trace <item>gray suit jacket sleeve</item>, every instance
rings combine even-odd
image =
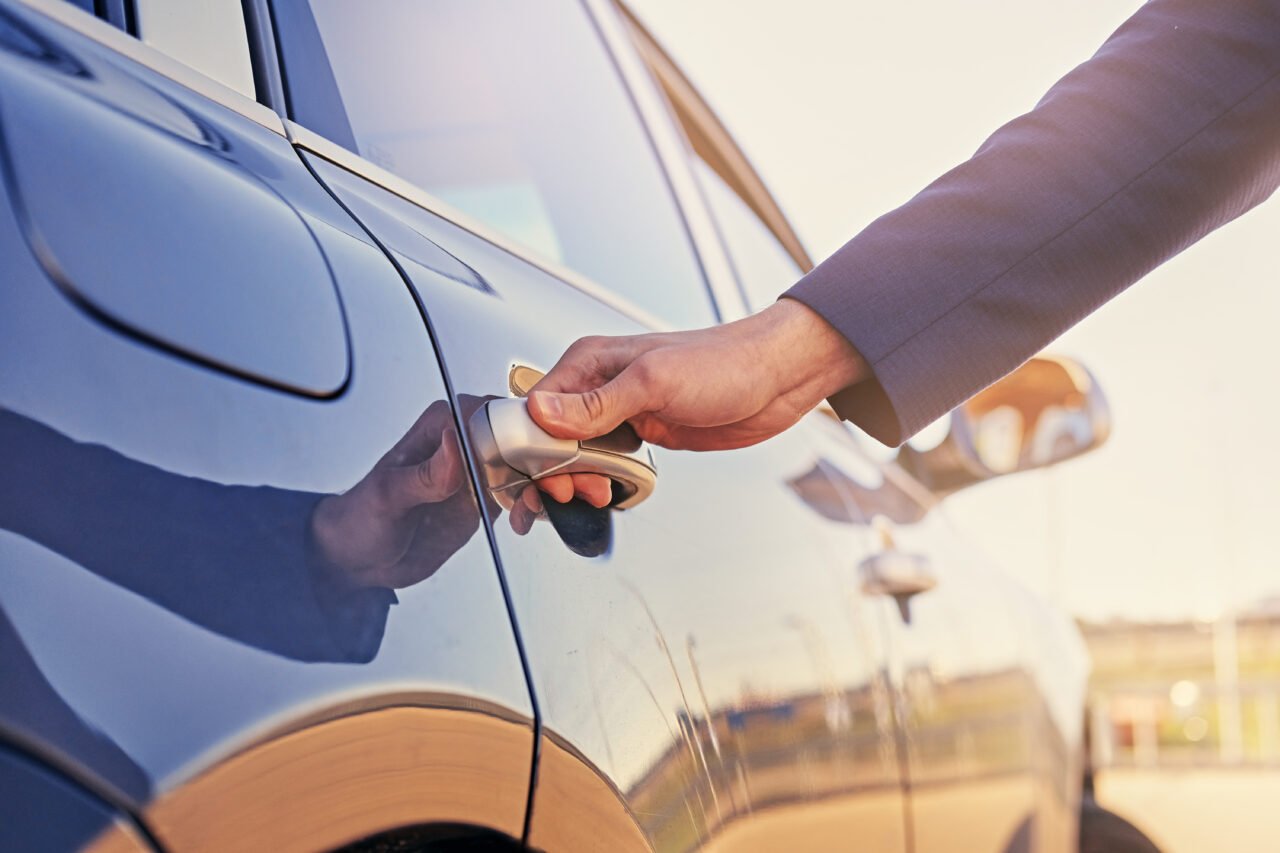
[[[1033,110],[996,131],[972,158],[936,180],[908,203],[873,223],[784,294],[811,306],[845,335],[871,366],[875,378],[846,389],[830,400],[838,412],[887,444],[895,445],[1017,366],[1114,295],[1195,241],[1269,197],[1280,180],[1280,0],[1151,0],[1120,28],[1091,59],[1058,82]]]

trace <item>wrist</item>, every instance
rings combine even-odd
[[[871,373],[866,361],[848,340],[818,313],[800,301],[785,297],[747,320],[760,322],[756,332],[761,348],[759,355],[765,364],[774,366],[773,382],[780,393],[794,393],[815,404],[839,391],[870,377]]]

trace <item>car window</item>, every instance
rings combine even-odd
[[[335,0],[276,0],[274,7],[293,119],[407,180],[544,257],[586,275],[659,318],[682,327],[714,322],[712,305],[684,223],[646,133],[609,56],[583,7],[574,0],[511,3],[504,0],[389,0],[376,4],[357,4]]]
[[[213,79],[251,98],[256,95],[244,15],[241,0],[133,0],[138,37],[144,42]]]
[[[772,303],[803,274],[801,268],[757,215],[711,166],[699,157],[694,160],[696,174],[715,218],[749,307],[753,311],[759,311]]]

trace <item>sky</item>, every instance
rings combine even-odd
[[[1114,433],[1102,449],[1048,471],[1022,473],[949,497],[943,510],[1004,569],[1085,619],[1205,619],[1280,593],[1280,411],[1275,347],[1280,306],[1280,200],[1273,199],[1170,261],[1058,340],[1049,350],[1078,358],[1096,374],[1111,403]],[[827,256],[862,228],[971,154],[994,129],[1032,106],[1057,79],[1085,59],[1140,5],[1134,0],[919,0],[913,3],[753,0],[631,0],[635,9],[711,103],[771,188],[816,260]]]

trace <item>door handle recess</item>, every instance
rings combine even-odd
[[[471,420],[473,438],[492,493],[504,508],[510,508],[520,487],[552,474],[591,473],[606,476],[614,485],[613,508],[624,509],[636,506],[651,495],[656,485],[656,470],[651,451],[626,424],[604,436],[582,440],[556,438],[540,428],[529,414],[524,398],[492,399],[476,411]]]
[[[868,594],[894,597],[905,623],[911,621],[909,602],[913,596],[929,591],[937,586],[938,580],[927,556],[904,553],[895,549],[890,549],[873,554],[862,561],[858,567],[862,590]]]

